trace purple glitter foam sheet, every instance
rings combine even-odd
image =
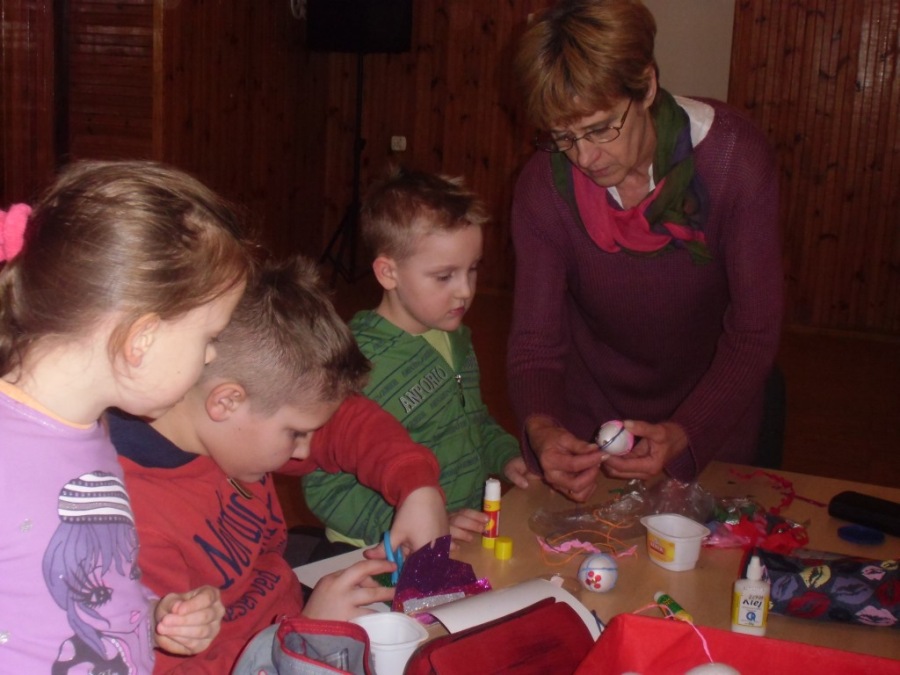
[[[487,579],[478,580],[471,565],[450,558],[451,537],[447,535],[435,540],[431,546],[424,546],[409,557],[404,564],[396,589],[392,610],[415,616],[422,623],[434,623],[434,618],[427,612],[431,608],[490,590],[491,586]]]

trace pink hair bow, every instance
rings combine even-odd
[[[25,229],[27,224],[28,218],[31,213],[31,207],[23,203],[11,205],[8,212],[0,211],[0,262],[10,260],[17,255],[23,246]]]

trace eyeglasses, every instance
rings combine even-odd
[[[618,138],[625,123],[632,104],[633,99],[629,99],[628,104],[623,114],[618,126],[608,126],[589,130],[579,137],[569,135],[557,136],[548,131],[538,132],[534,139],[534,144],[537,149],[552,153],[565,152],[576,146],[576,142],[584,139],[594,144],[601,144],[608,143]]]

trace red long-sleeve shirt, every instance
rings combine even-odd
[[[226,612],[219,635],[204,653],[186,658],[158,653],[154,673],[229,673],[244,646],[258,632],[282,616],[297,614],[302,610],[301,585],[283,555],[288,532],[271,475],[254,484],[241,484],[252,495],[249,499],[241,495],[211,458],[183,452],[145,423],[135,419],[110,416],[110,429],[125,473],[140,540],[139,562],[145,584],[156,593],[184,592],[205,584],[219,587]],[[328,471],[342,470],[356,474],[363,483],[383,493],[390,504],[399,504],[415,489],[425,486],[439,487],[439,468],[432,452],[412,441],[403,427],[375,403],[361,396],[351,396],[313,437],[309,459],[290,461],[281,471],[300,476],[320,467]]]

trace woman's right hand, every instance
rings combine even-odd
[[[526,420],[525,430],[530,446],[536,455],[543,471],[545,481],[569,499],[576,501],[583,502],[593,493],[601,464],[610,456],[602,452],[595,443],[589,443],[578,438],[546,416],[532,416]]]

